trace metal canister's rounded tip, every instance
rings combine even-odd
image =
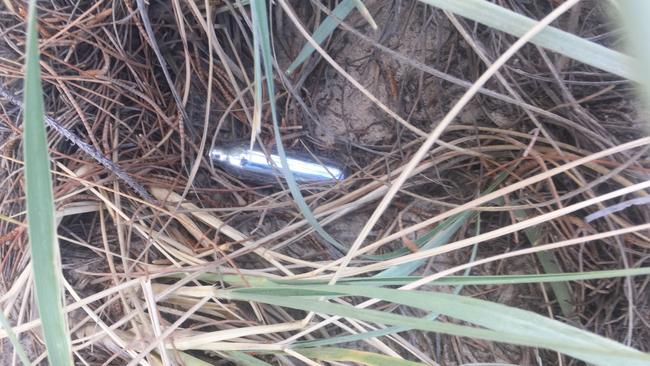
[[[228,153],[226,149],[220,148],[213,148],[209,153],[210,158],[215,162],[224,162],[226,161],[228,157]]]

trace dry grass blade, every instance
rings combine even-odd
[[[397,192],[409,177],[412,171],[437,141],[442,133],[476,93],[500,67],[533,37],[559,16],[580,0],[571,0],[564,3],[539,22],[531,29],[514,43],[508,50],[499,57],[460,99],[445,116],[445,117],[429,135],[422,145],[411,159],[404,170],[391,187],[357,237],[337,271],[330,281],[332,284],[336,282],[338,276],[349,263],[363,243],[369,233],[394,197]]]
[[[144,0],[136,0],[137,6],[144,25],[146,34],[149,42],[154,52],[163,72],[166,81],[183,119],[180,125],[182,131],[183,122],[189,121],[189,117],[186,112],[182,101],[169,72],[167,64],[161,52],[148,15],[148,8],[145,4]],[[181,131],[181,144],[183,142],[184,137]]]
[[[425,228],[452,216],[486,203],[503,196],[509,193],[526,187],[530,185],[594,160],[619,152],[645,145],[650,144],[650,138],[641,138],[641,139],[617,146],[570,162],[545,172],[510,185],[444,212],[393,234],[387,236],[371,244],[365,246],[358,251],[357,255],[361,255],[375,250],[382,245],[418,230]],[[330,263],[313,272],[302,275],[299,277],[305,277],[338,267],[342,260],[338,260]]]

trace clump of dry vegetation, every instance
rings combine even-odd
[[[378,285],[390,290],[425,278],[434,281],[417,288],[432,295],[431,305],[448,299],[480,299],[536,313],[585,331],[597,334],[643,352],[650,352],[650,300],[648,284],[650,210],[639,204],[588,222],[587,216],[614,204],[645,197],[649,168],[644,119],[628,80],[530,44],[523,47],[456,117],[395,196],[356,252],[348,251],[377,206],[429,134],[476,79],[518,38],[416,1],[364,1],[379,29],[373,30],[364,16],[355,9],[322,45],[334,61],[382,103],[409,124],[399,123],[317,53],[290,73],[284,73],[306,42],[284,7],[274,3],[268,10],[276,70],[273,80],[283,142],[286,148],[340,161],[352,174],[337,184],[300,186],[307,206],[340,247],[313,231],[283,179],[273,184],[252,182],[229,174],[206,159],[210,147],[250,137],[254,111],[254,38],[249,7],[232,1],[50,1],[38,3],[41,62],[57,218],[70,335],[75,362],[86,365],[263,363],[289,365],[354,362],[379,365],[405,360],[442,365],[481,363],[579,365],[579,358],[553,351],[552,339],[538,339],[539,349],[509,322],[500,330],[453,313],[381,297]],[[0,305],[33,364],[47,362],[34,299],[26,227],[20,95],[22,90],[26,7],[21,1],[3,0],[0,30],[1,108],[0,127]],[[582,1],[552,25],[613,49],[620,49],[621,36],[604,2]],[[430,329],[412,329],[387,316],[383,322],[324,305],[360,305],[369,298],[368,308],[417,320],[431,312],[441,313]],[[314,31],[337,4],[314,0],[287,3],[307,30]],[[497,5],[539,20],[559,5],[559,1],[523,2],[498,0]],[[266,90],[259,143],[270,148],[275,144]],[[0,330],[0,364],[19,364],[5,332]],[[491,341],[488,329],[503,336],[503,343]],[[377,291],[377,297],[365,295],[354,285]],[[623,189],[630,190],[605,201],[603,195]],[[476,337],[458,336],[475,324]],[[322,287],[338,280],[339,286],[330,294]],[[402,327],[389,334],[375,333],[394,325]]]

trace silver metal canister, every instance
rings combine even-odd
[[[263,183],[271,183],[276,181],[274,177],[283,177],[280,156],[272,152],[268,157],[261,151],[256,149],[250,150],[246,143],[236,145],[217,147],[213,148],[209,154],[212,161],[228,172],[240,178]],[[320,162],[303,155],[287,151],[287,160],[288,166],[298,183],[330,183],[345,179],[346,175],[343,168],[328,160],[319,158]]]

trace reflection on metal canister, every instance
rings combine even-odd
[[[226,146],[213,148],[209,154],[212,161],[230,173],[238,177],[263,182],[274,182],[276,177],[283,177],[279,154],[273,153],[267,156],[263,152],[256,149],[251,150],[245,145],[238,146]],[[319,159],[319,162],[297,154],[288,153],[287,158],[288,166],[298,183],[333,182],[345,179],[345,174],[343,169],[328,161]]]

